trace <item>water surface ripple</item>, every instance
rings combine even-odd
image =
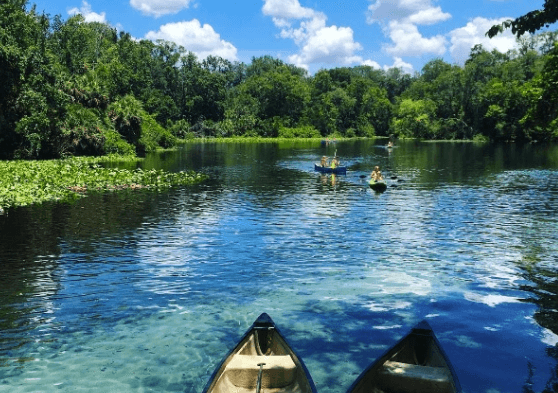
[[[205,184],[157,193],[139,191],[92,195],[71,205],[50,204],[13,210],[0,219],[0,392],[200,392],[221,358],[262,311],[270,314],[305,362],[320,392],[344,392],[365,366],[422,319],[429,320],[455,367],[465,392],[541,392],[556,374],[558,358],[558,281],[558,147],[508,146],[402,142],[390,153],[375,141],[350,141],[328,146],[308,142],[245,144],[217,143],[189,144],[179,151],[150,156],[143,165],[171,170],[196,169],[212,176]],[[350,168],[346,176],[324,176],[313,171],[313,163],[322,155],[334,155],[335,149]],[[387,191],[379,195],[368,188],[366,177],[379,164],[390,183]]]

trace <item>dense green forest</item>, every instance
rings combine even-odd
[[[412,137],[428,139],[474,139],[513,141],[558,140],[558,33],[550,32],[520,36],[518,50],[502,53],[475,46],[463,66],[449,64],[441,59],[432,60],[413,76],[398,69],[379,70],[364,66],[321,70],[311,77],[305,70],[268,56],[253,59],[249,65],[211,56],[200,61],[187,49],[170,42],[139,40],[106,24],[87,22],[78,14],[66,20],[39,13],[24,0],[3,0],[0,6],[0,158],[55,158],[75,155],[142,154],[160,147],[172,147],[180,139],[198,137],[260,136],[265,137],[381,136]]]

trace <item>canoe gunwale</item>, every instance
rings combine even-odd
[[[347,393],[353,393],[368,376],[368,374],[379,370],[385,362],[391,359],[402,350],[406,342],[414,337],[425,337],[431,339],[436,347],[445,363],[445,367],[451,375],[452,380],[451,383],[455,389],[455,393],[463,393],[456,373],[447,355],[443,349],[440,343],[429,324],[424,320],[412,328],[410,332],[404,336],[392,346],[387,349],[384,353],[369,365],[364,370],[351,385],[347,391]]]

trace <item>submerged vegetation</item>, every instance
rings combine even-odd
[[[93,192],[102,192],[127,189],[145,189],[156,190],[168,188],[177,185],[186,185],[195,183],[205,179],[205,175],[189,172],[170,173],[160,170],[125,169],[107,168],[99,164],[108,159],[101,160],[79,159],[71,159],[40,161],[0,161],[0,210],[16,206],[22,206],[49,201],[69,202]]]
[[[25,0],[4,0],[0,5],[0,159],[36,159],[113,154],[135,154],[140,156],[155,149],[172,147],[180,140],[202,137],[356,137],[389,136],[431,139],[478,139],[513,141],[541,141],[558,139],[558,71],[557,32],[520,36],[517,49],[504,53],[475,46],[463,66],[449,64],[441,59],[432,60],[413,76],[396,69],[380,70],[365,66],[321,70],[311,77],[305,70],[268,56],[253,59],[249,65],[213,56],[200,60],[188,49],[167,41],[137,40],[107,24],[86,21],[80,14],[66,20],[39,12]]]

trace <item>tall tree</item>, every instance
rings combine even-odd
[[[309,89],[305,79],[296,72],[293,73],[293,69],[284,65],[275,67],[265,68],[268,70],[256,73],[252,73],[241,86],[241,89],[256,99],[259,103],[259,117],[263,120],[278,117],[293,123],[284,125],[291,126],[296,125],[302,115],[303,111],[309,100]]]
[[[399,105],[394,122],[394,130],[396,135],[400,136],[415,137],[429,139],[434,139],[438,137],[439,124],[436,120],[435,112],[436,108],[436,104],[430,100],[417,100],[403,99]]]
[[[59,133],[57,125],[63,114],[65,96],[59,89],[56,73],[52,63],[54,55],[48,50],[47,41],[50,24],[47,16],[37,14],[34,7],[27,13],[24,0],[8,0],[0,2],[0,66],[2,77],[2,94],[0,98],[0,134],[1,146],[0,157],[10,158],[14,156],[23,158],[50,157],[57,154],[56,149]]]
[[[554,48],[545,57],[545,63],[541,74],[536,76],[531,83],[525,85],[523,93],[526,98],[530,100],[530,105],[527,106],[525,117],[521,120],[523,125],[530,134],[530,139],[541,140],[558,139],[558,43],[555,43]]]
[[[393,116],[393,105],[389,100],[386,90],[373,85],[366,92],[363,97],[362,104],[360,108],[357,130],[365,130],[368,123],[373,127],[373,131],[375,135],[386,136],[389,134],[390,123]],[[361,132],[362,136],[371,136],[369,133]],[[363,119],[366,123],[362,123]]]

